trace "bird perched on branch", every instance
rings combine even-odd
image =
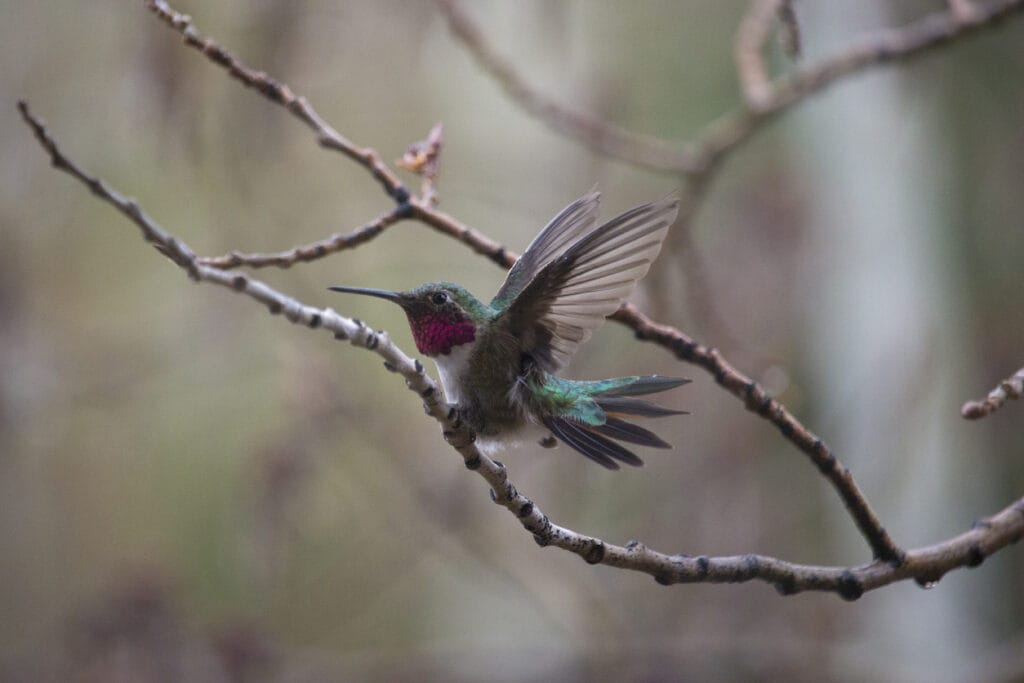
[[[406,313],[418,351],[435,360],[446,397],[477,436],[477,443],[486,453],[523,438],[537,438],[544,445],[555,445],[553,437],[608,469],[619,469],[619,463],[640,466],[643,461],[617,441],[659,448],[671,446],[649,430],[628,421],[627,417],[655,417],[683,414],[634,397],[678,387],[690,380],[649,375],[582,382],[556,376],[580,346],[627,298],[659,252],[678,211],[678,198],[671,197],[636,207],[595,228],[600,195],[593,191],[570,204],[540,232],[509,272],[502,286],[489,304],[482,303],[461,286],[447,282],[427,283],[405,293],[335,285],[331,290],[380,297],[400,305]]]

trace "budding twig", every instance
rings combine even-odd
[[[1024,396],[1024,367],[1004,380],[983,399],[967,401],[961,408],[961,416],[966,419],[975,420],[983,418],[997,411],[1005,404],[1008,399],[1018,399]]]
[[[398,207],[382,214],[369,223],[347,234],[334,234],[322,240],[275,253],[243,253],[236,251],[217,257],[199,257],[198,262],[204,265],[222,269],[229,269],[243,266],[252,268],[273,267],[287,268],[297,263],[312,261],[343,250],[352,249],[373,239],[390,226],[408,217],[409,212],[402,207]]]
[[[415,173],[422,178],[421,192],[420,196],[425,203],[430,206],[436,205],[438,201],[436,182],[439,171],[439,160],[442,143],[443,125],[439,121],[431,130],[425,140],[414,143],[408,147],[402,158],[395,162],[398,166]]]

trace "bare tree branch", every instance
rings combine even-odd
[[[654,340],[660,345],[670,348],[677,357],[702,367],[713,376],[718,384],[742,401],[747,409],[775,425],[784,437],[799,448],[836,490],[861,533],[871,548],[875,558],[899,565],[905,553],[893,540],[883,526],[857,485],[849,469],[843,465],[825,442],[805,426],[780,402],[772,397],[757,383],[735,369],[715,348],[702,345],[676,329],[652,321],[632,305],[628,304],[613,315],[613,319],[624,320],[635,329],[638,340]]]
[[[748,108],[755,110],[760,109],[771,94],[771,84],[765,60],[765,52],[774,21],[782,10],[783,4],[781,0],[754,0],[740,23],[735,44],[735,63],[744,100]]]
[[[975,420],[983,418],[999,410],[1008,399],[1018,399],[1024,396],[1024,368],[1022,368],[1013,375],[1004,380],[983,399],[967,401],[961,408],[961,416],[966,419]]]
[[[974,20],[978,9],[973,0],[948,0],[948,6],[955,17],[960,20],[965,22]]]
[[[640,134],[590,115],[566,107],[540,93],[522,77],[511,63],[500,56],[492,49],[476,26],[453,0],[435,0],[452,32],[469,51],[480,67],[490,75],[518,105],[557,132],[575,139],[604,154],[639,166],[662,171],[685,172],[697,169],[699,162],[692,150],[665,141],[657,137]]]
[[[156,15],[182,35],[186,44],[199,50],[209,59],[226,69],[232,76],[248,87],[252,87],[268,98],[286,108],[314,131],[321,146],[340,152],[369,170],[388,194],[400,204],[409,198],[409,192],[393,172],[381,159],[380,155],[373,149],[360,147],[351,142],[323,120],[304,97],[296,96],[287,85],[281,84],[263,72],[251,69],[218,44],[202,37],[193,27],[189,16],[175,11],[163,0],[146,0],[146,4]]]
[[[188,246],[155,223],[136,203],[82,169],[65,155],[25,102],[18,102],[19,111],[55,167],[74,177],[136,224],[145,239],[198,282],[210,282],[247,296],[265,305],[272,314],[283,314],[288,321],[315,329],[322,328],[357,347],[372,351],[382,357],[386,368],[403,376],[407,386],[423,400],[426,412],[442,426],[446,440],[460,453],[467,468],[477,472],[491,487],[492,500],[514,514],[541,546],[554,546],[575,553],[587,562],[647,573],[664,585],[683,583],[735,583],[758,580],[773,584],[784,596],[804,591],[828,591],[848,600],[855,600],[867,591],[910,578],[927,587],[953,569],[978,566],[985,558],[1024,537],[1024,497],[994,516],[978,521],[971,530],[941,543],[907,552],[898,563],[879,560],[859,567],[829,567],[802,565],[760,555],[721,557],[669,555],[655,551],[634,540],[621,547],[556,525],[509,481],[505,466],[481,454],[473,443],[475,439],[441,397],[438,385],[426,374],[421,363],[402,352],[386,334],[332,311],[308,306],[247,275],[203,265]]]
[[[953,11],[936,12],[897,29],[883,30],[854,41],[847,49],[832,57],[798,69],[787,76],[770,84],[768,91],[757,103],[721,117],[710,123],[689,143],[673,143],[654,136],[641,135],[591,116],[574,111],[543,95],[528,83],[510,63],[496,54],[456,0],[436,0],[451,30],[482,68],[500,84],[513,101],[557,132],[578,140],[601,153],[644,168],[689,176],[706,174],[762,125],[809,95],[851,75],[871,67],[912,59],[937,46],[969,36],[1024,9],[1024,0],[991,0],[987,2],[970,2],[974,10],[965,16]],[[758,20],[767,5],[778,6],[778,0],[753,0],[752,12]]]
[[[254,268],[271,267],[287,268],[297,263],[312,261],[343,250],[352,249],[373,239],[389,227],[411,216],[408,205],[402,205],[382,214],[369,223],[347,234],[334,234],[322,240],[306,245],[297,246],[285,251],[273,253],[255,253],[249,254],[236,251],[217,257],[198,257],[198,263],[220,269],[228,269],[243,266]]]

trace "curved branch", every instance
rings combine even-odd
[[[203,265],[187,245],[160,227],[134,202],[85,171],[64,155],[43,124],[33,116],[25,102],[18,102],[19,111],[55,167],[71,175],[137,225],[145,239],[198,282],[210,282],[245,295],[265,305],[272,314],[283,314],[288,321],[315,329],[322,328],[357,347],[372,351],[382,357],[386,368],[403,376],[407,386],[423,400],[426,412],[442,426],[446,440],[460,453],[467,468],[476,472],[491,485],[492,500],[514,514],[541,546],[553,546],[575,553],[590,564],[600,564],[650,574],[659,584],[700,583],[734,583],[758,580],[773,584],[784,596],[804,591],[832,591],[847,600],[855,600],[865,592],[911,577],[923,586],[931,585],[952,569],[979,566],[985,558],[1024,537],[1024,497],[992,517],[978,521],[973,529],[947,541],[907,552],[900,564],[881,561],[858,567],[828,567],[801,565],[762,555],[720,557],[669,555],[655,551],[634,540],[621,547],[552,523],[536,504],[515,489],[504,465],[481,454],[474,444],[474,437],[442,399],[438,385],[427,375],[421,363],[409,357],[383,333],[331,310],[308,306],[247,275]]]
[[[909,60],[936,46],[971,35],[1024,9],[1024,0],[997,0],[970,3],[971,12],[949,10],[935,13],[896,29],[883,30],[854,41],[845,51],[812,65],[799,68],[779,81],[769,82],[763,66],[741,71],[744,89],[749,91],[745,106],[710,123],[689,143],[670,142],[656,136],[642,135],[592,116],[575,111],[542,94],[522,77],[510,62],[496,54],[456,0],[436,0],[452,32],[485,72],[497,81],[516,104],[557,132],[572,138],[605,155],[650,170],[693,176],[707,175],[728,153],[748,139],[757,128],[803,99],[842,79],[871,67]],[[780,0],[754,0],[748,15],[752,31],[749,36],[741,31],[741,42],[762,46],[773,13],[779,11]],[[959,6],[967,4],[962,0],[954,4]]]
[[[751,109],[759,109],[771,94],[771,85],[764,53],[768,42],[773,21],[782,10],[783,5],[782,0],[754,0],[740,23],[735,43],[734,57],[742,93],[747,107]]]
[[[1018,399],[1024,396],[1024,368],[1022,368],[1013,375],[1004,380],[983,399],[967,401],[961,408],[961,416],[966,419],[975,420],[983,418],[995,412],[1003,406],[1008,399]]]
[[[387,194],[400,204],[408,200],[409,192],[395,174],[382,160],[378,152],[370,148],[363,148],[353,143],[324,121],[304,97],[296,96],[286,84],[282,84],[261,71],[253,70],[220,45],[200,35],[193,26],[189,16],[175,11],[163,0],[145,0],[147,7],[169,26],[182,35],[185,44],[198,50],[213,62],[226,69],[230,75],[246,86],[256,90],[269,99],[284,107],[314,131],[321,146],[340,152],[366,168],[381,185]]]
[[[485,40],[482,33],[453,0],[435,0],[451,31],[467,49],[480,67],[496,81],[511,99],[528,113],[540,120],[557,133],[576,139],[586,146],[606,155],[638,166],[660,171],[689,173],[699,171],[701,163],[697,150],[666,141],[657,137],[638,133],[588,114],[571,109],[542,94],[522,77],[511,63],[497,54]]]
[[[857,485],[849,469],[842,464],[828,445],[819,437],[805,426],[780,402],[772,397],[764,388],[734,368],[715,348],[702,345],[675,328],[652,321],[631,304],[627,304],[611,317],[624,321],[635,330],[638,339],[652,341],[672,351],[678,358],[697,365],[712,375],[717,383],[744,403],[746,408],[776,426],[782,435],[804,453],[836,490],[859,530],[867,541],[876,559],[898,565],[903,561],[904,551],[895,543],[881,523]]]
[[[312,261],[343,250],[352,249],[373,239],[389,227],[409,217],[408,205],[398,207],[382,214],[369,223],[347,234],[336,233],[322,240],[276,253],[243,253],[236,251],[217,257],[198,257],[199,264],[221,269],[229,269],[244,266],[252,268],[273,267],[287,268],[297,263]]]

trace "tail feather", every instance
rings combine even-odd
[[[657,448],[670,449],[672,446],[652,432],[644,428],[613,416],[608,415],[604,424],[593,426],[586,426],[590,431],[599,433],[611,438],[630,443]]]
[[[643,466],[643,461],[632,452],[607,438],[569,420],[555,417],[548,417],[543,420],[545,425],[555,436],[578,452],[608,469],[615,470],[620,469],[619,462],[633,466]]]
[[[641,399],[627,398],[612,398],[598,397],[594,399],[598,406],[607,413],[647,417],[659,417],[673,415],[690,414],[686,411],[666,408]]]
[[[642,395],[661,392],[689,383],[690,379],[666,377],[655,375],[623,378],[614,381],[614,384],[607,389],[596,392],[595,396],[602,397],[617,397]]]
[[[631,397],[660,392],[688,383],[690,379],[650,376],[627,377],[591,382],[564,382],[581,393],[573,408],[557,416],[544,417],[543,423],[559,440],[588,458],[609,469],[618,470],[621,463],[640,467],[644,462],[632,452],[613,440],[656,448],[672,448],[669,444],[652,432],[626,420],[622,416],[657,417],[683,414],[687,412],[662,407],[648,401]]]

